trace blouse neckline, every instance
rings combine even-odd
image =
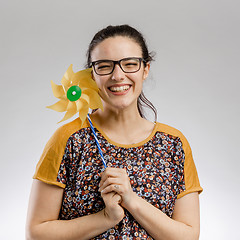
[[[151,139],[152,139],[156,132],[158,125],[158,123],[156,122],[154,122],[154,127],[151,133],[150,133],[148,137],[141,141],[136,143],[130,144],[122,144],[114,141],[109,138],[95,122],[94,122],[91,117],[91,120],[94,128],[98,129],[97,130],[109,143],[118,147],[127,148],[138,147],[143,145],[149,141]],[[89,121],[88,124],[90,127]]]

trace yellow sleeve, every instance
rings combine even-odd
[[[192,156],[192,152],[189,144],[186,138],[182,135],[180,138],[182,142],[185,155],[184,170],[184,174],[185,190],[180,193],[177,197],[178,198],[180,198],[186,195],[186,194],[194,192],[198,192],[200,194],[203,190],[200,184],[196,167]]]
[[[65,184],[58,181],[57,182],[57,177],[60,165],[63,157],[67,142],[70,136],[77,131],[81,129],[85,124],[85,127],[87,123],[85,122],[81,128],[81,120],[78,118],[73,121],[69,123],[62,126],[58,129],[56,131],[51,138],[50,138],[45,147],[38,163],[37,164],[34,176],[32,177],[34,178],[49,184],[55,185],[60,187],[65,188]]]
[[[184,175],[184,180],[185,190],[181,191],[180,192],[176,198],[180,198],[191,192],[197,192],[200,194],[203,190],[200,184],[195,164],[192,156],[192,152],[189,144],[187,140],[183,134],[178,130],[174,128],[164,124],[159,124],[160,131],[164,131],[165,133],[170,134],[181,139],[183,151],[184,151],[185,158],[184,163],[184,171],[183,169]]]

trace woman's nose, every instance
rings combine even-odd
[[[125,74],[119,65],[120,64],[116,64],[114,70],[112,74],[112,79],[116,80],[117,81],[122,81],[124,79],[125,75]]]

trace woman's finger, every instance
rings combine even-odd
[[[101,191],[102,194],[106,194],[111,192],[115,192],[119,194],[120,196],[123,191],[123,186],[121,185],[116,184],[112,184],[110,185],[109,185],[103,189]]]
[[[109,179],[107,178],[121,178],[125,176],[126,175],[127,177],[127,173],[125,169],[113,168],[109,168],[111,167],[107,168],[106,169],[101,175],[101,179],[100,184],[99,186],[101,187],[103,183],[107,180]]]
[[[118,193],[114,193],[113,198],[114,200],[118,202],[119,205],[122,201],[122,198]]]
[[[103,182],[99,184],[99,191],[101,191],[109,185],[116,184],[120,184],[121,182],[119,178],[114,178],[110,177],[108,178],[104,181],[101,181]]]

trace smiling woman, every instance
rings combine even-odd
[[[169,126],[156,122],[151,122],[144,118],[143,105],[150,106],[155,112],[155,109],[142,93],[142,85],[148,75],[152,58],[149,53],[144,39],[137,30],[127,25],[107,27],[96,34],[89,46],[87,67],[93,67],[91,75],[97,86],[103,103],[103,109],[96,109],[90,116],[91,122],[86,121],[82,123],[79,118],[59,128],[47,144],[36,169],[29,205],[27,224],[27,239],[160,239],[192,239],[198,239],[199,233],[199,210],[198,193],[202,192],[189,144],[181,132]],[[98,138],[98,143],[102,148],[107,167],[103,166],[94,137]],[[95,135],[93,136],[90,126],[92,121]],[[71,90],[72,98],[76,95],[77,91]]]
[[[142,91],[142,84],[148,75],[150,64],[149,62],[145,62],[142,57],[142,51],[139,45],[133,40],[127,37],[121,36],[114,36],[106,39],[97,45],[93,50],[90,58],[94,60],[90,64],[94,66],[93,78],[96,82],[100,90],[100,94],[103,100],[105,105],[108,104],[108,106],[112,105],[114,109],[123,109],[136,112],[137,101]]]
[[[123,25],[119,26],[109,26],[96,33],[91,42],[87,53],[87,62],[86,67],[88,67],[92,66],[92,52],[94,48],[104,40],[105,40],[112,37],[121,36],[130,39],[136,43],[140,49],[141,53],[141,58],[143,59],[144,65],[146,62],[150,63],[153,59],[153,53],[149,51],[144,38],[142,34],[140,32],[133,28],[127,25]],[[155,122],[157,119],[157,111],[156,109],[151,102],[147,99],[142,91],[138,98],[137,106],[141,117],[145,117],[144,111],[144,107],[147,107],[151,109],[154,113],[155,117]]]

